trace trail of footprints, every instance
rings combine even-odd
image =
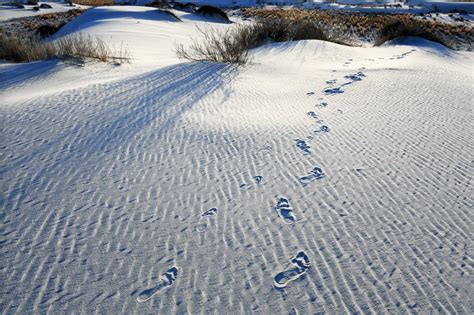
[[[273,286],[278,289],[283,289],[290,283],[302,277],[310,267],[310,259],[304,251],[300,251],[289,260],[290,263],[288,268],[276,274],[273,279]],[[178,267],[173,266],[160,277],[160,281],[156,286],[146,289],[140,293],[137,299],[138,302],[144,302],[149,300],[154,296],[163,292],[175,283],[178,273]],[[327,87],[322,91],[325,96],[332,96],[344,93],[346,88],[352,85],[356,82],[362,81],[366,74],[363,72],[366,68],[362,67],[357,72],[348,74],[343,77],[346,81],[344,83],[337,85],[338,79],[331,79],[326,81]],[[274,209],[281,220],[288,225],[293,225],[299,221],[294,212],[287,197],[280,196]],[[199,232],[205,232],[209,226],[213,218],[217,216],[218,208],[214,207],[207,210],[200,215],[196,231]],[[315,167],[306,175],[299,177],[299,181],[303,187],[314,181],[322,179],[326,176],[321,167]],[[330,133],[330,129],[315,111],[308,111],[307,115],[321,125],[312,132],[318,134]],[[311,154],[310,147],[306,140],[298,138],[294,140],[298,149],[305,155]],[[273,148],[271,144],[267,144],[260,149],[259,153],[266,154],[270,154]],[[324,108],[330,105],[321,98],[315,106],[317,108]],[[393,56],[388,59],[401,59],[415,51],[414,49],[400,55]],[[253,179],[256,186],[260,185],[263,180],[263,176],[257,174]],[[247,190],[255,186],[251,184],[244,183],[239,186],[242,190]],[[345,68],[351,64],[352,59],[348,59],[343,65]],[[311,91],[305,94],[308,96],[315,96],[315,92]],[[342,110],[337,111],[342,114]]]

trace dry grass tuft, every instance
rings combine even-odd
[[[241,10],[244,16],[260,19],[282,19],[292,21],[309,21],[313,22],[322,29],[331,37],[343,37],[347,42],[351,38],[356,41],[364,41],[368,40],[378,42],[384,28],[400,23],[406,26],[404,31],[429,30],[429,33],[425,32],[417,32],[421,35],[427,36],[454,49],[465,49],[470,50],[474,48],[472,44],[474,41],[474,27],[465,24],[445,23],[440,21],[426,20],[411,14],[383,14],[329,11],[319,10],[315,9],[311,10],[295,9],[267,9],[250,8]]]
[[[0,59],[18,62],[28,62],[53,58],[57,57],[65,59],[71,58],[88,59],[92,59],[104,62],[110,62],[116,64],[121,64],[126,62],[130,62],[131,58],[128,50],[123,47],[116,49],[111,49],[107,43],[100,39],[82,35],[64,37],[53,41],[42,41],[36,37],[30,38],[26,38],[0,33]]]
[[[65,12],[58,12],[18,18],[8,20],[0,23],[0,32],[3,30],[5,34],[24,37],[32,37],[36,35],[43,37],[51,35],[61,28],[64,25],[68,23],[84,12],[84,10],[75,9]]]
[[[251,24],[241,25],[237,25],[222,32],[213,29],[199,30],[202,36],[201,41],[194,40],[191,46],[185,49],[183,45],[178,45],[176,52],[178,57],[185,59],[197,61],[208,61],[230,63],[239,65],[243,65],[249,62],[249,56],[248,51],[251,49],[268,42],[281,42],[308,39],[314,39],[337,42],[341,42],[342,40],[329,36],[319,27],[314,23],[310,21],[292,21],[284,19],[266,18]]]
[[[206,5],[200,7],[194,12],[197,14],[205,16],[209,16],[220,19],[228,23],[230,22],[230,21],[226,13],[222,10],[218,8]]]
[[[238,26],[237,27],[228,29],[224,32],[220,32],[213,29],[198,29],[202,36],[202,41],[193,40],[192,46],[186,48],[181,44],[176,47],[176,53],[179,58],[196,61],[208,61],[228,63],[243,65],[249,61],[247,48],[249,39],[245,37],[250,35],[246,27]]]
[[[74,0],[74,2],[75,4],[91,6],[101,6],[114,5],[114,1],[112,0]]]
[[[396,38],[408,36],[414,36],[424,38],[431,41],[439,43],[447,47],[450,47],[449,43],[444,40],[438,35],[437,35],[427,27],[427,25],[416,20],[403,21],[405,22],[399,21],[393,22],[386,25],[381,28],[375,41],[375,45],[377,46],[381,45],[386,42],[392,40]]]

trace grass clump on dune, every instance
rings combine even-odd
[[[254,23],[242,25],[236,25],[223,32],[220,32],[213,29],[199,30],[202,36],[201,41],[193,40],[192,45],[186,48],[182,45],[178,45],[176,52],[179,58],[197,61],[208,61],[228,63],[243,65],[249,62],[249,50],[270,42],[280,42],[309,39],[314,39],[339,42],[331,38],[318,26],[310,21],[291,21],[283,19],[262,19]]]
[[[418,34],[410,36],[420,36],[443,44],[453,49],[462,50],[473,50],[474,34],[474,27],[465,23],[446,23],[435,19],[430,20],[423,16],[416,16],[412,14],[386,14],[372,13],[342,12],[326,10],[310,9],[312,10],[290,8],[292,9],[272,9],[249,8],[241,10],[243,16],[248,18],[265,19],[272,18],[283,19],[293,21],[302,21],[304,20],[313,22],[333,37],[338,37],[342,38],[346,41],[355,43],[369,41],[376,43],[382,42],[382,40],[390,37],[389,34]],[[398,23],[405,25],[401,28]]]
[[[417,20],[409,20],[407,21],[396,21],[385,25],[380,29],[377,37],[375,41],[375,45],[379,46],[388,41],[401,37],[411,36],[420,37],[443,45],[447,47],[451,46],[444,40],[424,24]]]
[[[201,41],[194,40],[191,46],[186,48],[181,44],[177,46],[176,53],[179,58],[196,61],[207,61],[229,63],[240,65],[246,64],[249,60],[248,55],[248,48],[250,40],[250,33],[248,27],[241,26],[237,26],[234,28],[230,28],[223,32],[220,32],[213,29],[198,29],[202,37]]]
[[[130,56],[128,50],[122,47],[115,50],[111,49],[108,44],[99,38],[95,38],[81,34],[74,36],[70,36],[51,41],[45,41],[41,40],[36,37],[19,37],[4,33],[0,33],[0,59],[18,62],[28,62],[53,58],[62,58],[66,59],[71,58],[88,59],[92,59],[104,62],[112,62],[116,64],[120,64],[126,62],[130,62]]]
[[[197,14],[205,16],[209,16],[220,19],[228,23],[230,22],[230,20],[227,15],[224,11],[218,8],[206,5],[200,7],[194,12]]]
[[[114,0],[74,0],[75,5],[76,4],[90,6],[99,6],[114,5]]]

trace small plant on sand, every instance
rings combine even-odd
[[[213,29],[199,29],[199,33],[203,36],[201,41],[194,40],[191,46],[186,48],[181,44],[176,47],[176,55],[180,58],[196,61],[208,61],[228,63],[243,65],[249,61],[248,54],[248,45],[246,37],[247,29],[242,26],[236,26],[238,27],[228,29],[224,32],[220,32]]]

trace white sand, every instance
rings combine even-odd
[[[64,3],[46,2],[39,2],[39,5],[43,4],[47,4],[51,6],[51,8],[44,9],[42,8],[38,11],[33,11],[34,5],[24,5],[24,8],[15,8],[10,6],[6,6],[0,5],[0,21],[5,21],[11,19],[24,17],[37,16],[43,14],[55,13],[62,12],[66,12],[70,10],[77,9],[84,9],[89,8],[88,6],[78,5],[70,6]]]
[[[175,42],[188,42],[188,35],[197,36],[194,16],[183,16],[184,23],[166,21],[161,15],[153,17],[147,8],[110,7],[91,10],[62,30],[60,36],[80,31],[101,36],[115,44],[126,43],[133,52],[134,63],[117,67],[92,63],[80,68],[54,61],[0,65],[0,204],[1,212],[0,309],[5,313],[215,313],[399,313],[473,313],[473,133],[473,52],[454,52],[428,41],[409,39],[378,48],[354,48],[318,41],[270,44],[253,51],[253,64],[238,69],[222,64],[178,62],[172,50]]]

